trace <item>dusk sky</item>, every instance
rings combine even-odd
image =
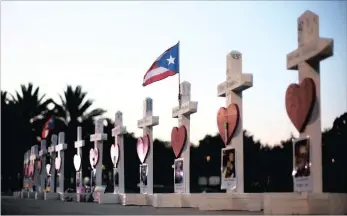
[[[154,128],[154,137],[169,141],[172,127],[177,126],[177,119],[171,118],[172,107],[177,106],[178,76],[174,76],[142,88],[143,76],[156,58],[169,47],[180,41],[180,62],[181,80],[191,82],[192,100],[198,102],[198,113],[191,115],[191,142],[196,143],[207,134],[215,135],[217,131],[216,115],[219,108],[225,105],[225,98],[217,98],[217,85],[226,80],[226,55],[233,50],[239,50],[243,55],[243,73],[253,73],[254,86],[243,93],[243,107],[244,127],[264,143],[273,144],[289,137],[291,132],[297,134],[286,113],[284,98],[287,85],[298,81],[298,72],[286,70],[286,55],[297,48],[297,18],[306,10],[310,10],[320,16],[320,37],[334,38],[334,56],[321,63],[322,129],[331,127],[333,120],[347,110],[347,28],[346,1],[297,1],[293,2],[285,1],[248,2],[238,1],[201,1],[191,2],[177,1],[173,2],[157,1],[153,2],[87,1],[66,2],[54,1],[38,2],[16,1],[1,1],[1,89],[13,93],[20,89],[20,85],[30,82],[39,87],[41,92],[59,102],[58,94],[62,94],[68,84],[75,86],[80,84],[88,94],[87,98],[95,100],[93,107],[107,109],[105,116],[113,119],[117,110],[123,111],[124,123],[128,130],[138,136],[142,134],[142,130],[137,128],[137,121],[143,117],[143,101],[147,96],[153,99],[154,114],[159,116],[160,124]]]

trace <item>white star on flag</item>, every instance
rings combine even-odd
[[[174,58],[170,55],[170,58],[165,60],[169,61],[168,62],[168,65],[173,64],[175,64],[174,60],[176,59]]]

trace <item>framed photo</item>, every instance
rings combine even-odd
[[[140,167],[140,192],[143,193],[147,193],[147,186],[148,170],[148,165],[146,164],[141,164]]]
[[[221,151],[221,189],[227,189],[236,190],[237,183],[236,180],[237,171],[236,167],[236,152],[234,148],[223,148]]]
[[[183,158],[179,158],[174,161],[174,187],[175,193],[183,193],[185,192],[184,183],[184,162]]]
[[[308,137],[304,137],[306,138],[302,138],[295,140],[294,141],[294,149],[293,147],[294,154],[294,158],[293,156],[294,162],[293,171],[292,176],[293,174],[294,191],[302,192],[306,192],[311,191],[312,187],[311,178],[311,171],[310,166],[311,168],[310,151],[310,141]]]

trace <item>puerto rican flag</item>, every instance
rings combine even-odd
[[[50,118],[49,118],[47,122],[44,125],[41,136],[43,140],[44,139],[48,136],[48,135],[50,131],[54,128],[54,121],[52,117]]]
[[[175,75],[179,73],[179,41],[177,44],[168,49],[158,57],[148,70],[144,76],[143,82],[143,86],[146,86],[150,84],[164,79],[170,76],[171,76]]]

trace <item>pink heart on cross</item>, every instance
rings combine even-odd
[[[144,163],[149,151],[150,143],[150,139],[148,135],[146,135],[143,137],[138,138],[137,145],[137,153],[141,163]]]
[[[61,162],[62,162],[60,157],[56,157],[55,160],[55,168],[57,171],[58,173],[60,171],[61,167]]]
[[[90,150],[89,157],[90,163],[93,168],[96,168],[94,167],[98,164],[99,156],[99,152],[97,148],[93,148],[91,149]]]
[[[112,162],[113,163],[115,168],[117,167],[119,158],[119,148],[118,144],[115,144],[111,145],[110,153]]]
[[[33,177],[34,173],[34,164],[32,163],[30,163],[28,171],[29,176],[32,177]]]

